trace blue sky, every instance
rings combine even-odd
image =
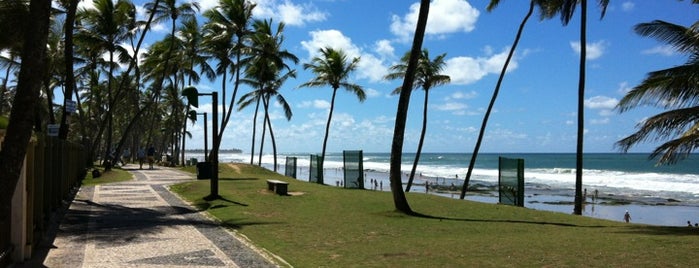
[[[352,76],[351,81],[363,86],[368,97],[363,103],[346,91],[339,91],[329,136],[328,152],[359,149],[368,152],[389,152],[390,148],[398,97],[390,94],[402,81],[386,81],[381,79],[410,47],[419,5],[417,1],[317,0],[259,0],[255,13],[256,18],[272,18],[286,23],[284,47],[302,60],[296,67],[298,79],[289,80],[280,91],[291,105],[294,117],[286,122],[279,106],[272,107],[273,128],[279,152],[320,152],[332,92],[330,88],[297,88],[313,76],[300,66],[316,55],[319,48],[327,46],[343,49],[351,56],[361,57],[359,69]],[[498,8],[489,13],[484,10],[489,1],[433,0],[424,46],[432,56],[447,53],[444,73],[451,76],[452,84],[431,89],[429,107],[429,121],[423,152],[472,152],[485,111],[515,32],[528,7],[528,1],[502,1]],[[486,132],[481,152],[575,152],[579,41],[579,15],[565,28],[558,17],[542,22],[535,15],[526,27],[517,52],[505,79]],[[653,108],[643,108],[620,114],[613,109],[624,93],[641,81],[647,72],[680,64],[686,60],[686,56],[677,54],[656,40],[639,36],[632,29],[635,24],[660,19],[687,26],[699,19],[699,5],[692,5],[689,1],[625,0],[612,1],[604,18],[599,20],[600,10],[593,2],[589,6],[588,33],[588,52],[585,121],[585,152],[615,152],[614,142],[634,132],[638,122],[661,111]],[[249,152],[254,107],[234,113],[225,133],[222,148],[239,148]],[[424,96],[421,90],[412,95],[404,146],[404,152],[415,152],[420,132]],[[189,148],[203,148],[203,122],[188,127],[195,137],[187,143]],[[221,81],[203,81],[197,86],[201,92],[220,91]],[[168,32],[169,21],[155,27],[150,42]],[[637,152],[650,152],[656,144],[646,143],[632,149]],[[201,97],[200,111],[212,111],[209,98]],[[203,10],[216,6],[216,0],[199,1]],[[265,144],[265,152],[272,152],[269,140]],[[243,87],[239,97],[250,89]]]

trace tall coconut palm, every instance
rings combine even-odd
[[[430,6],[430,0],[421,0],[417,23],[414,37],[400,95],[397,107],[396,119],[391,150],[389,178],[391,190],[396,210],[406,214],[414,214],[407,201],[402,186],[402,175],[401,168],[403,143],[411,90],[415,79],[418,63],[420,57]]]
[[[284,39],[283,32],[285,25],[284,23],[278,23],[275,32],[272,25],[272,20],[255,20],[253,23],[254,34],[250,36],[249,59],[246,60],[248,66],[245,72],[248,81],[252,80],[256,81],[252,85],[259,89],[257,102],[262,101],[263,106],[265,113],[265,119],[263,122],[263,133],[260,148],[260,164],[263,151],[264,137],[264,127],[269,119],[268,110],[269,98],[275,96],[283,101],[283,97],[277,92],[289,77],[295,77],[295,71],[290,68],[286,61],[290,61],[295,64],[298,63],[298,58],[287,50],[282,48]],[[272,131],[271,124],[268,123],[273,144],[274,167],[275,171],[277,166],[276,149],[276,145]],[[288,118],[290,118],[290,109],[286,110]],[[255,132],[253,129],[253,136]]]
[[[209,21],[204,25],[205,37],[204,45],[214,58],[219,62],[216,69],[218,75],[222,75],[222,101],[225,115],[221,123],[221,127],[218,133],[214,133],[218,137],[212,147],[212,152],[218,151],[222,139],[221,138],[230,119],[235,101],[240,81],[240,74],[242,69],[246,66],[242,57],[248,41],[248,36],[253,33],[250,29],[250,25],[252,21],[252,12],[256,5],[252,2],[248,0],[220,0],[218,7],[207,11],[204,15]],[[229,71],[235,74],[234,88],[230,98],[229,110],[225,111],[227,75]],[[231,59],[235,55],[235,62]]]
[[[586,62],[587,6],[587,0],[561,0],[555,2],[560,4],[553,7],[561,16],[562,21],[564,25],[568,24],[572,18],[578,3],[581,5],[580,32],[580,58],[579,71],[578,90],[577,113],[577,131],[576,154],[576,170],[574,215],[582,215],[583,194],[582,190],[583,162],[584,118],[584,109],[586,66]],[[602,10],[601,17],[605,15],[609,0],[597,0]]]
[[[433,87],[448,84],[450,81],[450,77],[440,73],[446,64],[444,60],[446,54],[439,55],[432,60],[427,49],[423,49],[420,58],[418,62],[413,89],[422,87],[424,94],[423,117],[421,133],[418,145],[413,164],[405,191],[409,192],[414,178],[421,154],[422,149],[424,142],[427,126],[427,119],[429,92]],[[401,59],[401,63],[395,65],[390,68],[393,72],[388,74],[385,78],[390,80],[403,78],[407,69],[407,63],[411,54],[408,51]],[[393,94],[400,94],[402,88],[400,87],[393,91]]]
[[[490,101],[483,119],[477,140],[471,158],[462,188],[461,192],[460,199],[464,199],[481,145],[484,136],[488,121],[501,87],[503,80],[520,39],[524,28],[535,8],[538,6],[540,11],[540,19],[547,19],[552,17],[556,14],[551,12],[551,8],[549,6],[552,2],[545,0],[532,0],[530,3],[529,8],[527,12],[519,26],[518,30],[505,62],[501,71]],[[486,10],[490,12],[499,5],[500,0],[491,0]]]
[[[115,64],[115,53],[125,54],[129,53],[118,44],[127,38],[129,29],[126,26],[134,6],[129,0],[120,0],[115,3],[110,0],[94,0],[93,2],[95,9],[83,9],[79,11],[83,24],[80,30],[82,37],[91,42],[97,51],[107,52],[109,56],[107,64],[108,67],[106,93],[107,99],[107,110],[104,121],[107,126],[106,150],[104,159],[109,159],[109,154],[112,150],[111,146],[113,133],[113,118],[112,111],[117,99],[113,85]],[[100,136],[105,127],[100,127],[97,135]],[[94,145],[92,150],[97,149]],[[95,141],[100,140],[97,137]]]
[[[642,82],[626,94],[618,104],[617,108],[621,113],[640,106],[651,105],[667,110],[645,120],[638,125],[638,131],[627,137],[617,142],[617,146],[624,152],[628,151],[632,146],[647,140],[667,140],[656,148],[651,154],[651,158],[659,157],[658,164],[673,164],[683,159],[699,147],[699,75],[699,21],[688,27],[683,26],[664,21],[657,20],[647,23],[642,23],[635,26],[635,31],[642,36],[655,38],[673,47],[677,52],[688,56],[688,60],[684,64],[665,69],[650,72]]]
[[[343,50],[328,47],[319,49],[321,55],[313,58],[310,63],[305,63],[303,66],[304,69],[309,69],[315,74],[315,78],[299,86],[302,87],[320,87],[329,86],[333,89],[331,99],[330,108],[326,125],[324,138],[322,148],[320,169],[323,170],[324,161],[325,159],[327,142],[335,103],[336,93],[339,88],[343,88],[349,91],[358,97],[359,101],[362,102],[366,99],[366,95],[362,87],[349,81],[350,74],[357,68],[360,58],[356,57],[349,61],[347,56]],[[321,171],[319,175],[318,183],[323,185],[323,175]]]
[[[202,47],[203,35],[195,17],[188,20],[185,20],[179,30],[177,36],[181,43],[182,51],[184,58],[189,61],[188,67],[183,70],[190,70],[191,72],[187,74],[187,80],[186,85],[191,85],[195,82],[199,82],[200,78],[199,73],[193,71],[195,66],[199,66],[200,72],[206,76],[210,80],[215,79],[215,72],[208,62],[209,57],[205,55]],[[182,142],[182,164],[185,165],[185,155],[186,135],[183,135]],[[183,134],[187,133],[187,120],[184,120]],[[189,107],[188,105],[185,111],[186,116],[189,112]]]

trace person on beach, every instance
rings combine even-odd
[[[142,169],[143,164],[145,161],[146,154],[144,149],[141,146],[137,152],[137,156],[139,163],[139,169]]]
[[[630,222],[631,218],[630,214],[628,210],[627,209],[624,215],[624,217],[623,217],[625,222],[628,223]]]
[[[428,193],[429,189],[429,182],[426,182],[425,185],[425,193]]]

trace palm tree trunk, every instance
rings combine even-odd
[[[326,125],[325,134],[322,149],[320,164],[320,172],[318,178],[318,183],[320,184],[324,184],[324,162],[326,154],[327,143],[329,135],[329,131],[332,117],[334,108],[337,89],[338,88],[333,88],[333,93],[332,95],[330,108],[328,118]]]
[[[582,191],[583,167],[583,151],[584,129],[584,109],[585,87],[586,50],[586,24],[587,2],[586,0],[580,0],[581,10],[580,46],[581,46],[579,74],[578,97],[577,137],[576,156],[576,170],[574,215],[582,215],[582,206],[583,202]]]
[[[260,103],[258,98],[256,105],[255,114],[254,112],[253,121],[252,139],[251,148],[251,153],[250,164],[253,165],[254,165],[255,148],[256,132],[256,125],[259,108],[259,105]]]
[[[405,127],[407,119],[407,112],[410,100],[411,90],[413,87],[415,72],[420,55],[429,11],[430,0],[421,0],[420,8],[414,38],[406,71],[398,103],[394,133],[392,142],[389,177],[391,190],[396,210],[410,215],[414,214],[407,201],[402,186],[402,178],[401,166]]]
[[[263,151],[265,139],[266,129],[266,125],[265,123],[267,118],[267,114],[265,112],[265,116],[263,119],[263,126],[261,138],[260,144],[261,142],[260,148],[258,162],[258,166],[262,166],[262,161]]]
[[[475,164],[485,132],[489,117],[499,93],[502,82],[506,73],[507,69],[520,40],[524,28],[535,8],[535,2],[530,0],[530,8],[520,24],[515,38],[506,60],[504,64],[494,90],[488,107],[484,116],[477,140],[474,149],[463,185],[461,191],[460,199],[464,199]]]
[[[409,192],[415,175],[417,166],[420,158],[426,132],[427,123],[428,103],[429,89],[425,89],[424,105],[423,112],[423,118],[421,134],[418,145],[414,161],[410,175],[408,181],[405,192]]]
[[[64,24],[65,32],[64,60],[65,60],[66,75],[65,79],[66,87],[64,95],[69,97],[64,98],[64,103],[59,132],[59,139],[66,140],[69,130],[69,126],[68,124],[70,116],[66,109],[68,101],[70,101],[76,86],[73,66],[74,59],[73,58],[73,32],[77,8],[79,0],[70,0]]]
[[[272,143],[273,149],[274,172],[277,172],[277,156],[276,143],[272,127],[271,120],[268,115],[269,97],[268,95],[264,100],[266,119],[266,121],[268,125],[271,139]]]
[[[39,0],[30,0],[30,15],[31,19],[26,21],[21,69],[18,78],[18,84],[10,118],[0,155],[0,206],[0,246],[3,250],[9,246],[11,209],[12,205],[11,200],[18,181],[31,135],[33,122],[40,92],[43,72],[46,64],[46,46],[48,35],[51,1]]]

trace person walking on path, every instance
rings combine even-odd
[[[149,169],[153,170],[153,166],[155,159],[155,148],[151,145],[148,149],[147,154],[149,166]]]
[[[145,150],[141,147],[140,147],[137,152],[137,156],[139,163],[139,169],[142,169],[143,163],[145,162],[146,154]]]
[[[624,215],[624,217],[623,217],[625,222],[628,223],[630,222],[631,218],[630,214],[628,210],[627,209]]]

